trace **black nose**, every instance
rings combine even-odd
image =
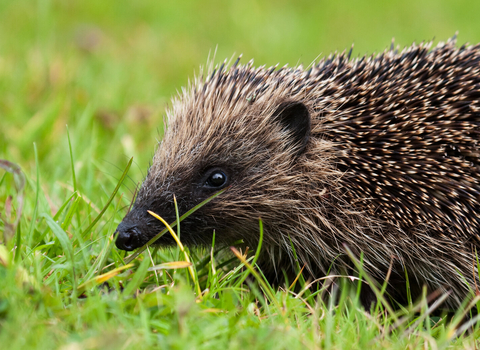
[[[117,248],[127,251],[133,250],[141,245],[140,240],[140,233],[136,225],[130,225],[123,222],[118,226],[116,233],[116,240],[115,245],[116,243]]]

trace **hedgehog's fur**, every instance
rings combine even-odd
[[[262,218],[265,225],[264,249],[260,264],[267,275],[282,275],[281,270],[294,267],[292,244],[301,265],[315,278],[330,271],[335,273],[351,265],[350,259],[344,255],[346,246],[358,255],[363,252],[364,267],[379,281],[383,281],[392,265],[389,292],[401,301],[406,294],[404,279],[406,269],[414,297],[418,297],[424,284],[429,290],[453,291],[447,304],[457,306],[478,284],[475,251],[480,245],[480,46],[455,47],[455,39],[431,49],[431,44],[414,45],[400,53],[391,49],[377,56],[350,59],[350,53],[331,56],[306,70],[301,67],[279,69],[238,65],[238,60],[228,68],[210,69],[207,80],[200,76],[173,101],[173,108],[168,113],[168,127],[132,209],[119,227],[118,232],[129,232],[129,250],[142,245],[162,229],[160,223],[146,213],[147,208],[174,222],[173,197],[175,193],[181,214],[214,193],[203,188],[205,171],[213,167],[223,168],[230,178],[230,189],[182,222],[182,241],[188,244],[210,244],[215,229],[217,242],[229,243],[240,238],[251,248],[258,243],[258,217]],[[305,106],[311,118],[310,134],[305,147],[276,119],[282,109],[295,104]],[[169,238],[165,235],[159,243],[169,244]]]

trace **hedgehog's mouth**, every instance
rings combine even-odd
[[[141,247],[160,232],[166,228],[162,225],[148,225],[147,230],[143,226],[122,221],[115,232],[116,239],[115,243],[117,248],[126,251],[131,251]],[[175,245],[175,241],[167,232],[158,239],[152,244],[166,246]]]

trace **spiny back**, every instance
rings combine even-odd
[[[352,197],[367,205],[371,214],[379,216],[404,228],[417,228],[424,225],[433,236],[456,235],[460,241],[479,239],[480,235],[480,55],[479,46],[456,49],[453,42],[430,51],[428,46],[415,46],[399,54],[388,52],[375,58],[356,61],[330,84],[328,94],[329,106],[323,103],[327,91],[322,92],[318,104],[319,118],[326,118],[315,131],[318,136],[327,138],[335,142],[339,148],[347,151],[338,160],[338,168],[348,173],[344,182]]]

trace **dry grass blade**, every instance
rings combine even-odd
[[[153,271],[169,269],[176,269],[187,268],[192,266],[192,262],[182,261],[175,261],[173,262],[168,262],[160,264],[154,266],[149,268],[148,271]]]
[[[476,296],[468,303],[469,304],[457,313],[452,321],[448,326],[448,329],[446,330],[448,339],[451,340],[458,336],[460,334],[464,332],[471,325],[475,324],[475,322],[471,323],[473,320],[478,321],[477,317],[472,318],[469,322],[466,323],[461,326],[460,325],[465,319],[467,315],[472,309],[475,310],[475,306],[480,300],[480,296]]]
[[[148,210],[148,213],[153,216],[164,224],[176,242],[178,246],[184,255],[185,259],[186,262],[190,264],[188,267],[188,269],[192,279],[194,282],[197,290],[198,296],[201,299],[202,295],[198,280],[195,273],[194,269],[187,252],[186,251],[183,245],[176,234],[175,233],[172,228],[165,220],[155,213],[151,211]]]
[[[113,277],[117,275],[121,272],[135,265],[131,264],[128,264],[117,268],[110,271],[104,274],[95,277],[78,286],[77,290],[77,294],[79,295],[83,293],[86,289],[105,282]]]
[[[268,296],[271,302],[275,304],[276,308],[280,311],[284,310],[282,309],[271,288],[252,266],[253,265],[249,264],[245,256],[240,253],[235,247],[230,247],[231,250],[235,256],[239,259],[255,278],[259,284],[260,284],[264,291]],[[283,313],[282,311],[282,316],[284,316]]]
[[[399,328],[411,320],[411,315],[421,311],[424,304],[422,301],[419,301],[410,309],[408,314],[398,319],[390,328],[390,332]],[[452,294],[448,292],[444,294],[441,294],[440,291],[435,291],[426,297],[425,303],[430,304],[433,300],[437,300],[427,311],[433,312],[437,308]]]
[[[427,319],[427,317],[431,315],[450,295],[450,293],[443,293],[430,307],[429,306],[425,312],[422,312],[421,316],[416,320],[414,324],[409,327],[403,334],[404,338],[405,337],[417,330],[418,330],[419,325]],[[421,302],[420,300],[419,305],[423,304],[422,300]]]

